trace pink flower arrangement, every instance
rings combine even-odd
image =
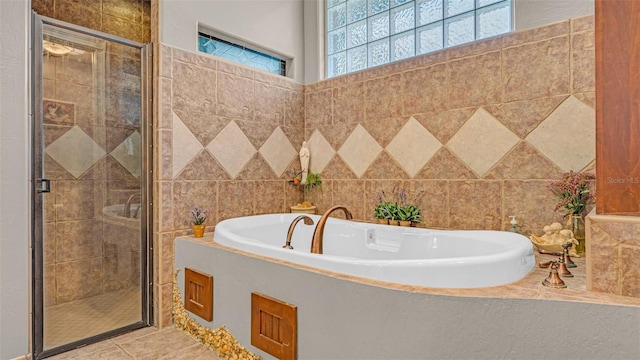
[[[562,175],[562,179],[551,184],[551,191],[558,196],[560,200],[556,205],[554,211],[564,207],[568,213],[564,216],[575,215],[582,215],[585,210],[587,205],[594,199],[594,195],[590,188],[591,182],[596,177],[590,173],[570,171]]]

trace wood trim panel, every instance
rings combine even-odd
[[[616,0],[595,0],[596,81],[596,213],[601,214],[640,215],[640,1]]]
[[[256,347],[270,354],[279,359],[297,359],[297,308],[296,306],[265,295],[253,292],[251,295],[251,344]]]
[[[207,321],[213,321],[213,276],[189,268],[185,268],[184,289],[185,289],[184,304],[184,308]]]

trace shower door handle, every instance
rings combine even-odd
[[[39,179],[37,180],[38,184],[37,192],[40,193],[49,193],[51,188],[50,185],[50,180],[48,179]]]

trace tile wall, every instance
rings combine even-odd
[[[285,211],[302,199],[302,192],[286,182],[299,167],[297,153],[303,140],[308,140],[311,152],[311,170],[323,176],[323,190],[309,195],[322,212],[333,204],[346,204],[358,219],[371,221],[376,190],[399,184],[413,194],[424,191],[419,203],[424,210],[425,226],[461,229],[505,229],[510,215],[518,216],[524,234],[563,218],[561,212],[554,212],[555,201],[547,186],[567,170],[593,169],[595,156],[594,17],[584,17],[479,42],[305,86],[203,54],[197,54],[162,45],[159,72],[159,113],[156,126],[156,228],[157,248],[156,297],[160,327],[171,323],[170,310],[174,236],[190,232],[189,209],[195,205],[209,209],[208,225],[235,216]]]
[[[640,253],[640,218],[628,216],[598,215],[593,210],[586,220],[587,235],[589,240],[586,245],[588,254],[587,261],[587,289],[596,291],[640,298],[640,266],[638,260]]]
[[[140,95],[139,54],[118,44],[108,44],[101,61],[94,62],[94,53],[87,51],[59,56],[45,55],[43,61],[44,129],[44,173],[51,181],[51,192],[44,195],[44,225],[45,307],[105,293],[139,286],[140,243],[140,221],[132,218],[120,222],[103,218],[103,208],[111,205],[124,204],[130,196],[140,192],[140,120],[139,101]],[[104,72],[105,83],[101,86],[94,74]],[[109,110],[105,112],[100,105],[105,103]]]
[[[41,15],[111,34],[142,43],[148,43],[151,39],[151,0],[31,0],[32,9]]]
[[[298,152],[303,140],[304,102],[303,86],[283,77],[258,71],[204,54],[196,54],[162,45],[160,53],[159,84],[159,115],[155,124],[156,164],[155,196],[157,197],[155,213],[156,257],[156,309],[160,309],[157,324],[162,327],[171,324],[173,253],[173,240],[175,236],[190,233],[190,209],[196,205],[209,211],[206,223],[210,230],[218,221],[237,216],[288,211],[289,206],[302,201],[303,191],[287,182],[299,165]]]

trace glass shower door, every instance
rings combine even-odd
[[[34,181],[37,185],[34,195],[34,349],[37,357],[57,353],[149,324],[148,227],[149,222],[148,195],[147,113],[148,51],[145,46],[36,15],[34,37]]]

